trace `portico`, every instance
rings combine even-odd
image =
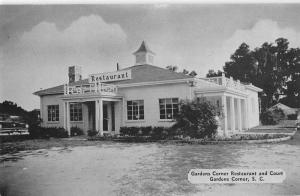
[[[70,135],[71,127],[75,126],[80,123],[84,130],[96,130],[101,136],[105,133],[114,133],[116,126],[120,127],[118,123],[116,123],[116,118],[118,121],[121,117],[120,109],[123,97],[117,94],[117,90],[116,86],[112,85],[105,85],[105,90],[102,85],[101,87],[96,84],[91,87],[83,85],[72,86],[66,85],[64,94],[61,98],[63,101],[63,105],[64,127]],[[82,109],[82,119],[78,122],[72,122],[70,114],[70,104],[81,104]]]
[[[246,89],[241,85],[239,81],[235,81],[231,78],[227,78],[223,75],[222,77],[218,77],[205,79],[206,85],[201,80],[201,88],[194,90],[196,98],[204,98],[210,102],[218,108],[219,118],[219,128],[218,133],[227,136],[234,133],[248,129],[247,118],[248,113],[247,104],[247,96]]]

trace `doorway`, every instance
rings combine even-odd
[[[103,131],[111,132],[115,131],[115,103],[112,101],[104,101],[103,104]]]

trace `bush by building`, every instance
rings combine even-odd
[[[175,116],[176,123],[173,125],[172,129],[174,134],[188,136],[192,138],[211,138],[215,136],[217,131],[218,125],[215,117],[217,114],[217,108],[209,102],[203,99],[204,100],[182,101],[180,103],[180,109],[178,115]]]
[[[164,127],[155,127],[148,126],[144,127],[121,127],[120,130],[120,134],[121,136],[138,137],[149,137],[156,140],[160,139],[164,139],[171,135],[169,129]]]
[[[134,127],[121,127],[120,130],[120,134],[123,136],[149,136],[149,134],[146,134],[152,130],[152,127],[148,128],[150,127],[136,127],[132,126]]]
[[[147,126],[145,127],[141,127],[140,132],[143,136],[149,136],[152,130],[152,127],[151,126]]]
[[[38,138],[40,139],[53,137],[54,138],[64,138],[68,137],[68,133],[64,128],[58,127],[60,128],[52,127],[46,127],[34,126],[30,126],[29,129],[30,137],[33,138]]]
[[[87,133],[89,137],[92,137],[97,135],[99,133],[95,130],[88,130]]]
[[[261,116],[261,121],[263,125],[275,125],[279,123],[279,122],[285,118],[285,115],[281,108],[277,108],[273,110],[272,111],[268,110],[262,113]]]
[[[78,127],[71,127],[70,132],[71,132],[71,136],[79,136],[84,134],[82,129],[81,129]]]

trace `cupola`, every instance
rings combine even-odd
[[[146,64],[153,65],[154,63],[154,59],[155,53],[150,50],[145,41],[143,41],[141,45],[137,51],[133,53],[135,56],[135,65],[141,65]]]

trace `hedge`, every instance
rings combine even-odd
[[[120,135],[124,136],[128,136],[135,137],[144,136],[153,138],[158,139],[164,139],[172,135],[170,129],[165,127],[155,127],[147,126],[145,127],[121,127],[120,130]]]
[[[64,128],[60,127],[56,128],[57,127],[46,127],[34,126],[30,126],[29,129],[30,137],[33,138],[48,138],[52,137],[57,138],[64,138],[68,137],[68,133]]]

